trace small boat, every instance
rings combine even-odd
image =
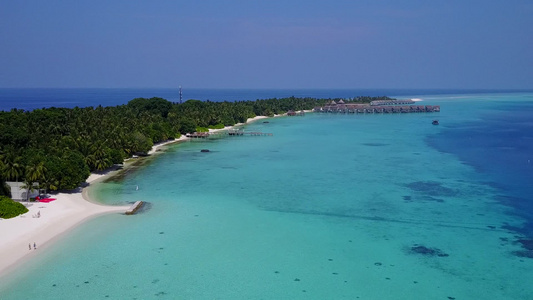
[[[433,120],[432,123],[434,125],[439,125],[439,121],[437,120]]]
[[[202,149],[201,152],[206,153],[206,152],[210,152],[210,150],[208,149]]]

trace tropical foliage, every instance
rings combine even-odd
[[[135,98],[126,105],[112,107],[58,108],[37,109],[32,111],[14,109],[8,112],[0,111],[0,183],[7,181],[23,181],[29,186],[38,181],[40,188],[51,190],[73,189],[88,178],[90,171],[103,170],[135,154],[147,153],[155,143],[177,138],[182,134],[244,123],[249,118],[261,115],[268,116],[285,113],[289,110],[300,110],[311,109],[334,99],[323,99],[290,97],[279,99],[274,98],[253,101],[219,102],[189,100],[181,104],[173,103],[161,98]],[[356,97],[345,102],[367,102],[378,99],[389,99],[385,97]]]
[[[24,213],[28,212],[28,209],[22,204],[18,202],[14,201],[9,198],[5,196],[0,196],[0,218],[7,219],[12,218]]]

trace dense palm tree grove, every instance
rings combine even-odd
[[[9,194],[3,183],[7,181],[23,181],[29,186],[36,181],[41,188],[49,190],[73,189],[86,180],[91,171],[103,170],[137,153],[145,153],[150,150],[154,143],[176,138],[185,133],[194,132],[198,128],[229,126],[244,122],[249,118],[261,115],[268,116],[285,113],[289,110],[302,110],[325,104],[333,99],[298,98],[289,98],[231,102],[217,102],[189,100],[181,104],[173,103],[161,98],[135,98],[126,105],[112,107],[58,108],[48,108],[29,111],[14,109],[8,112],[0,111],[0,194]],[[367,102],[388,97],[357,97],[348,102]]]

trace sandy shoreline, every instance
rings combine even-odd
[[[124,213],[130,206],[108,206],[100,205],[85,199],[80,187],[76,191],[69,193],[64,192],[53,195],[57,200],[47,203],[34,202],[29,204],[29,212],[20,216],[10,219],[0,220],[0,235],[2,238],[2,242],[0,246],[0,277],[4,276],[20,264],[39,254],[40,250],[47,247],[57,238],[83,222],[90,219],[103,214],[116,213]],[[32,249],[35,242],[37,249]],[[34,217],[40,212],[40,217]],[[30,243],[32,250],[29,250]]]
[[[29,212],[20,216],[10,219],[0,219],[0,236],[2,240],[0,247],[0,278],[12,271],[18,266],[39,254],[39,250],[47,247],[66,233],[85,221],[100,215],[113,213],[123,214],[130,206],[110,206],[102,205],[88,197],[86,188],[79,188],[72,192],[64,192],[55,194],[51,197],[58,199],[49,203],[29,202]],[[169,144],[185,141],[189,139],[183,135],[178,139],[156,144],[152,148],[148,154],[155,154]],[[92,173],[86,181],[88,184],[94,183],[113,173],[116,168],[97,173]],[[210,130],[210,133],[229,129],[240,126],[259,120],[269,118],[264,116],[258,116],[254,118],[249,118],[246,123],[240,123],[233,126],[228,126],[223,129]],[[34,242],[38,248],[33,249]],[[40,217],[35,217],[40,212]]]

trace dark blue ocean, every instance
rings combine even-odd
[[[527,221],[521,226],[511,228],[533,239],[533,94],[524,94],[518,97],[508,96],[508,100],[515,99],[515,101],[505,101],[505,96],[500,103],[489,108],[485,107],[480,114],[477,110],[476,117],[459,123],[444,125],[444,130],[437,135],[430,136],[427,140],[429,145],[441,151],[453,154],[466,164],[473,166],[478,172],[487,176],[487,182],[502,193],[498,198],[500,202],[513,208],[512,214],[517,214]]]

